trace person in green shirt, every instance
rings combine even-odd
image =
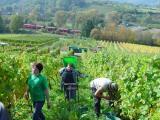
[[[46,78],[42,75],[41,76],[41,72],[43,69],[43,65],[40,63],[33,63],[32,68],[32,74],[30,75],[29,76],[27,80],[27,89],[25,93],[26,100],[27,99],[29,98],[29,94],[30,92],[31,99],[33,103],[34,108],[33,119],[34,120],[45,120],[45,117],[43,113],[42,112],[42,108],[45,102],[45,97],[47,101],[47,107],[50,108],[49,92],[48,87],[48,83]]]

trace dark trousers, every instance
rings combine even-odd
[[[64,91],[64,93],[65,99],[69,100],[72,99],[76,99],[76,88],[75,87],[77,86],[69,85],[63,85],[65,84],[62,79],[61,82],[60,86],[62,91]],[[71,88],[71,89],[70,90],[70,88]]]
[[[76,99],[76,89],[74,89],[74,86],[68,85],[63,87],[65,88],[64,89],[65,99],[69,100],[72,99]],[[71,89],[70,90],[70,88],[71,88]]]
[[[4,107],[4,106],[0,101],[0,120],[10,120],[9,115],[7,111]]]
[[[94,100],[94,109],[97,116],[98,118],[100,114],[101,104],[100,106],[101,98],[96,97],[95,94],[95,93],[97,89],[95,88],[91,88],[92,90],[92,92]]]
[[[38,102],[33,102],[34,110],[33,116],[33,120],[45,120],[45,117],[42,112],[42,108],[44,104],[44,101],[36,101]]]

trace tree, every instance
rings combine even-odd
[[[72,29],[74,29],[76,24],[76,12],[70,12],[69,11],[68,16],[67,22],[71,24],[72,25]]]
[[[135,43],[135,32],[131,31],[132,30],[127,29],[126,33],[125,37],[126,35],[126,42],[133,43]]]
[[[156,32],[158,33],[154,33],[152,37],[152,39],[156,40],[154,41],[155,45],[157,41],[159,43],[157,43],[160,47],[160,32]]]
[[[28,16],[28,18],[30,22],[37,21],[38,19],[38,12],[36,8],[35,8],[31,10]]]
[[[81,35],[85,37],[89,37],[90,35],[91,30],[94,28],[94,25],[92,20],[88,20],[84,22],[82,26],[81,33]]]
[[[76,6],[80,7],[84,7],[86,5],[85,0],[58,0],[57,3],[58,8],[61,9],[69,11],[70,10]]]
[[[106,26],[105,27],[102,33],[103,33],[103,39],[111,41],[116,41],[117,37],[116,28],[116,24],[114,23],[112,23]]]
[[[60,0],[56,1],[59,2],[57,4],[59,8],[63,9],[64,10],[69,10],[71,6],[72,2],[72,0]]]
[[[4,23],[2,18],[0,14],[0,33],[4,32]]]
[[[117,32],[118,41],[122,41],[125,42],[127,40],[126,35],[127,31],[125,26],[121,25],[120,24],[119,30],[118,34]]]
[[[93,9],[91,9],[86,11],[80,12],[76,15],[76,24],[77,28],[81,27],[81,26],[85,21],[90,20],[91,20],[95,27],[96,26],[102,27],[104,24],[104,15],[103,14],[99,14],[97,10]]]
[[[95,28],[93,29],[92,30],[90,34],[91,37],[98,40],[101,39],[101,34],[102,34],[100,29]]]
[[[111,23],[115,23],[117,25],[121,23],[121,15],[120,14],[116,12],[113,12],[109,14],[108,17],[108,21]]]
[[[81,35],[87,37],[91,36],[90,35],[91,30],[96,27],[99,28],[103,27],[104,23],[104,15],[98,14],[97,10],[93,9],[90,10],[85,12],[84,12],[82,16],[80,17],[79,21],[82,22],[81,31]]]
[[[151,35],[151,33],[147,31],[138,30],[135,32],[136,36],[136,42],[139,44],[152,45],[153,45],[152,33]]]
[[[18,32],[21,27],[22,29],[23,23],[23,17],[19,15],[13,15],[12,17],[11,15],[10,29],[12,33],[17,33]]]
[[[133,14],[129,13],[121,13],[121,14],[123,21],[128,22],[136,22],[137,20],[136,15],[132,13]]]
[[[84,7],[86,5],[85,0],[72,0],[74,3],[73,2],[74,6]]]
[[[67,13],[64,11],[57,11],[55,15],[55,20],[58,27],[61,27],[65,25],[67,20]]]

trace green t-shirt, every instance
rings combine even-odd
[[[45,91],[48,87],[48,83],[46,78],[40,74],[37,76],[36,76],[32,74],[31,74],[28,79],[27,81],[28,87],[29,85],[29,90],[31,97],[32,101],[44,101],[45,99]]]

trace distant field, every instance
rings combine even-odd
[[[99,13],[106,15],[107,15],[112,11],[114,11],[114,7],[113,6],[109,6],[101,5],[102,6],[98,5],[93,5],[89,7],[91,8],[89,9],[97,9]]]
[[[40,35],[36,34],[34,35],[30,34],[32,35],[19,34],[17,35],[13,34],[3,34],[5,35],[0,35],[0,42],[6,43],[9,45],[5,46],[5,44],[2,49],[2,45],[0,49],[2,52],[2,50],[11,51],[18,51],[16,52],[23,50],[27,51],[28,50],[33,52],[33,50],[34,52],[36,48],[37,50],[37,46],[40,50],[41,49],[47,46],[49,47],[50,46],[55,42],[56,42],[58,38],[50,34],[46,34]]]
[[[84,48],[83,43],[84,42],[85,47],[87,47],[92,48],[96,47],[102,44],[106,46],[106,48],[111,45],[117,47],[117,48],[122,50],[123,52],[123,49],[128,51],[131,52],[136,53],[140,53],[159,54],[160,52],[160,47],[156,47],[143,45],[134,44],[126,43],[120,43],[114,44],[116,43],[110,43],[100,42],[92,40],[92,42],[95,42],[93,46],[91,47],[91,45],[86,39],[85,41],[82,41],[65,38],[63,39],[64,38],[59,39],[53,35],[49,34],[40,35],[40,34],[31,35],[19,34],[20,35],[12,34],[7,34],[3,35],[0,35],[0,42],[8,43],[10,45],[8,46],[4,46],[8,51],[9,48],[13,49],[12,48],[12,47],[19,48],[19,49],[22,48],[24,49],[24,46],[26,50],[29,49],[37,47],[39,47],[39,50],[47,47],[49,48],[53,46],[55,45],[53,44],[57,44],[61,45],[56,47],[58,47],[60,50],[60,46],[63,47],[68,47],[65,45],[74,45],[74,42],[72,41],[76,41],[82,48],[83,46]],[[152,32],[157,32],[157,29],[153,29]],[[1,50],[3,46],[1,46],[0,47]],[[156,31],[153,31],[154,30]]]
[[[160,9],[156,8],[139,8],[138,11],[141,12],[145,13],[149,12],[156,13],[160,13]]]
[[[123,50],[123,49],[128,50],[126,51],[133,53],[131,52],[136,53],[152,54],[159,54],[160,56],[160,47],[156,47],[143,45],[134,44],[126,43],[119,43],[120,48]]]

